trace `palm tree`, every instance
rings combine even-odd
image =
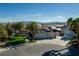
[[[27,25],[27,29],[29,33],[29,39],[31,43],[33,40],[35,40],[34,37],[36,33],[37,35],[38,31],[36,22],[31,22],[31,23]]]

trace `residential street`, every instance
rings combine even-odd
[[[52,50],[61,50],[63,47],[64,49],[64,47],[56,45],[50,44],[24,44],[26,45],[19,46],[15,48],[11,49],[9,49],[6,51],[0,53],[0,56],[40,56],[46,52]]]

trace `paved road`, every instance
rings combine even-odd
[[[24,44],[26,45],[16,47],[16,49],[9,49],[6,51],[0,53],[0,56],[40,56],[46,52],[52,50],[59,50],[63,48],[65,47],[63,47],[58,45],[48,44]]]

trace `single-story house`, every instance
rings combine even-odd
[[[55,33],[51,32],[47,33],[49,32],[44,32],[46,33],[39,33],[34,36],[35,39],[40,40],[45,39],[49,39],[56,38],[56,37]]]

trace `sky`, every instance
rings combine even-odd
[[[64,4],[49,3],[0,3],[0,22],[9,22],[24,21],[29,21],[44,22],[66,22],[69,17],[78,17],[79,15],[79,4],[66,4],[62,3]]]

